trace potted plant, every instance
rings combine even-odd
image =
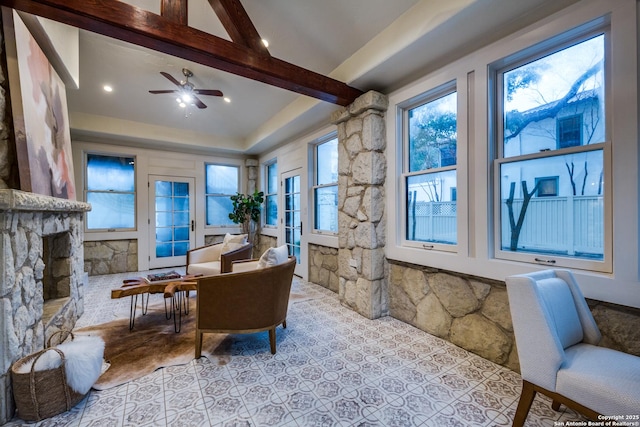
[[[253,194],[247,195],[240,193],[230,197],[232,202],[233,210],[228,217],[235,223],[241,225],[242,233],[248,235],[248,241],[252,243],[255,249],[257,245],[257,238],[261,215],[261,210],[264,199],[264,192],[255,190]]]

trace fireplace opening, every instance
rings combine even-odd
[[[43,253],[42,258],[44,265],[42,281],[44,305],[43,310],[43,320],[45,324],[58,313],[58,311],[68,302],[70,295],[71,273],[71,236],[69,232],[63,232],[55,234],[43,236]]]

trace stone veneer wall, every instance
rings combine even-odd
[[[257,250],[254,250],[253,258],[259,258],[268,248],[277,246],[277,239],[276,237],[260,234],[258,241]]]
[[[519,372],[519,365],[506,288],[503,282],[464,275],[390,260],[389,292],[390,296],[390,315],[433,335],[440,337],[498,364]],[[599,302],[589,301],[595,319],[604,337],[600,345],[640,356],[640,330],[637,326],[640,319],[640,310]]]
[[[338,251],[339,249],[313,244],[308,244],[309,274],[309,281],[322,286],[334,292],[339,293]]]
[[[390,315],[433,335],[440,337],[496,363],[518,371],[519,367],[507,297],[506,287],[504,283],[446,272],[431,268],[390,261],[389,292]]]
[[[216,243],[220,243],[223,241],[224,235],[208,235],[206,236],[205,237],[205,244],[206,246],[211,245]]]
[[[49,336],[61,329],[71,330],[84,310],[83,298],[84,290],[83,253],[82,246],[84,213],[91,208],[88,204],[13,190],[0,190],[0,253],[2,257],[0,264],[0,400],[0,425],[6,422],[13,416],[14,408],[10,377],[10,367],[17,360],[43,348]],[[57,247],[53,248],[58,254],[64,253],[66,260],[64,269],[68,276],[68,289],[65,283],[65,293],[68,297],[45,303],[43,287],[46,260],[51,258],[44,253],[43,238],[62,235],[54,246],[65,240],[69,246],[65,250]],[[46,308],[49,319],[42,319]]]
[[[135,239],[126,240],[98,241],[90,241],[84,242],[84,271],[88,272],[89,276],[128,272],[134,272],[138,271],[138,241]]]
[[[601,332],[603,337],[600,345],[635,355],[640,356],[640,313],[640,309],[628,307],[597,301],[587,300],[595,320]]]

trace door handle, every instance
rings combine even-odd
[[[192,232],[195,231],[195,221],[193,220],[191,220],[191,230]]]

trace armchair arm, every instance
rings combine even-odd
[[[238,260],[243,260],[250,259],[251,257],[253,245],[250,243],[248,243],[241,247],[241,248],[223,253],[220,256],[221,265],[220,266],[221,270],[219,271],[222,273],[232,272],[232,262]]]
[[[191,264],[214,261],[218,260],[222,246],[222,242],[214,244],[197,248],[187,251],[187,266]]]
[[[258,259],[245,259],[247,260],[235,261],[232,262],[231,271],[233,273],[249,271],[257,269],[257,265],[259,261]]]

